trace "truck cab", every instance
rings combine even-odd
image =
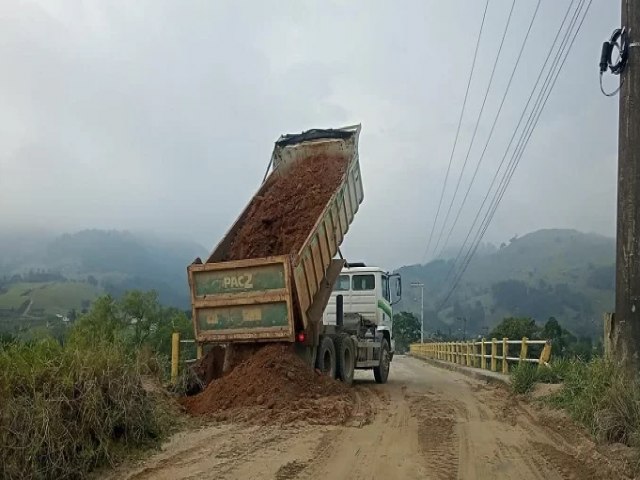
[[[362,263],[353,263],[342,269],[333,289],[323,315],[323,325],[336,325],[336,300],[339,294],[343,299],[343,308],[344,314],[358,314],[367,320],[377,325],[377,330],[384,333],[388,340],[393,353],[395,344],[393,337],[393,313],[392,306],[397,303],[401,294],[401,280],[399,274],[392,274],[379,267],[366,265]],[[391,286],[395,278],[395,300],[392,299]]]

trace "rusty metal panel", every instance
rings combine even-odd
[[[343,239],[342,230],[340,226],[340,221],[338,211],[338,203],[336,199],[331,206],[330,211],[330,216],[333,228],[332,231],[335,243],[338,247],[342,243]]]
[[[322,260],[322,265],[324,272],[328,268],[332,258],[332,256],[330,252],[330,248],[327,235],[326,222],[324,220],[318,232],[318,237],[320,249]]]
[[[188,269],[194,327],[198,341],[221,343],[228,341],[270,341],[276,339],[293,341],[294,327],[290,258],[285,256],[264,259],[191,265]]]
[[[318,285],[316,279],[310,250],[307,250],[302,258],[302,262],[306,280],[308,285],[311,302],[313,301],[313,298],[318,289]]]
[[[322,263],[322,258],[320,250],[318,235],[316,234],[310,244],[312,262],[313,262],[316,284],[319,285],[323,278],[325,273],[325,270]]]
[[[352,223],[354,216],[354,208],[352,202],[352,198],[349,186],[349,181],[344,186],[345,209],[346,213],[347,223],[350,224]]]
[[[210,295],[233,294],[247,292],[252,292],[276,290],[285,288],[284,268],[284,264],[269,264],[258,266],[236,267],[231,269],[194,272],[194,286],[195,296],[198,298]]]
[[[306,310],[311,303],[311,299],[312,299],[306,279],[306,276],[304,270],[304,266],[302,263],[295,267],[294,272],[294,279],[298,296],[298,300],[300,304],[302,311],[306,311]]]
[[[343,238],[347,232],[348,228],[347,218],[345,208],[345,204],[344,191],[342,190],[339,195],[337,199],[337,205],[339,225],[340,225],[341,238]]]
[[[358,204],[362,203],[364,197],[359,162],[356,162],[353,169],[353,178],[355,187],[356,197],[356,201]]]

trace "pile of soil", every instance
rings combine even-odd
[[[194,396],[181,398],[181,403],[190,414],[211,416],[219,420],[245,421],[259,424],[304,422],[324,425],[345,423],[355,413],[362,413],[354,390],[337,381],[325,376],[320,375],[295,354],[291,345],[271,344],[262,348],[224,376],[210,383],[204,391]]]
[[[343,156],[318,155],[295,162],[284,175],[273,175],[261,196],[255,197],[250,205],[244,222],[234,237],[224,260],[228,261],[297,253],[338,185],[348,165],[348,159]]]

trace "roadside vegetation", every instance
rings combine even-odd
[[[601,357],[595,357],[587,362],[579,358],[554,360],[547,366],[524,364],[514,367],[511,376],[511,387],[515,394],[528,394],[537,383],[562,383],[560,389],[543,400],[550,405],[566,411],[573,419],[587,428],[597,441],[605,443],[618,443],[640,449],[640,385],[637,380],[630,379],[615,365]]]
[[[130,291],[118,301],[109,296],[99,297],[88,312],[78,318],[61,339],[45,337],[24,342],[4,337],[0,342],[0,478],[19,479],[80,478],[99,466],[112,464],[139,449],[155,446],[170,432],[176,418],[173,405],[162,388],[156,388],[167,379],[171,331],[179,331],[186,336],[192,335],[189,321],[184,313],[175,309],[161,307],[154,292]]]

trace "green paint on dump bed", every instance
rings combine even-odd
[[[228,270],[196,272],[194,276],[196,291],[196,296],[201,297],[205,295],[228,294],[234,293],[275,290],[285,288],[284,266],[281,264],[271,264],[263,266],[240,268]]]
[[[197,310],[197,320],[200,331],[239,330],[250,330],[254,328],[284,327],[288,327],[288,312],[286,302],[278,302],[265,304],[210,308],[202,308]]]

